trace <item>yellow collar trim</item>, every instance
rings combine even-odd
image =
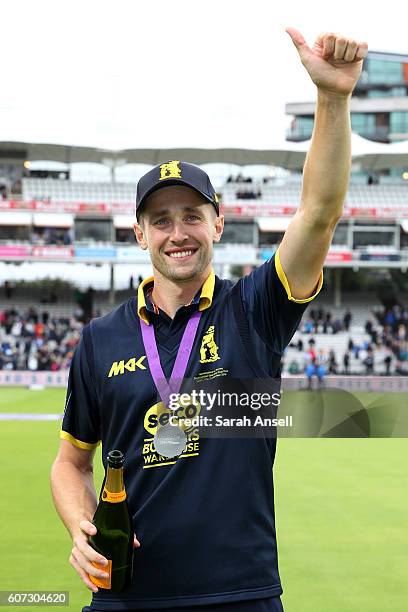
[[[154,282],[154,278],[152,275],[141,282],[138,288],[138,304],[137,308],[138,316],[147,324],[149,324],[149,320],[147,312],[145,296],[145,290],[146,286]]]
[[[204,283],[201,292],[199,302],[199,310],[202,311],[208,308],[212,305],[213,296],[215,285],[215,274],[213,269],[210,274]]]
[[[199,300],[199,311],[202,311],[210,307],[212,303],[215,285],[215,272],[212,270],[202,287]],[[139,285],[138,292],[138,304],[137,308],[138,316],[147,324],[149,324],[149,319],[146,304],[145,291],[146,287],[154,282],[154,277],[152,276],[142,281],[143,282]]]

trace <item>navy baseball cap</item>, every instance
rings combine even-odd
[[[150,194],[157,189],[171,185],[184,185],[193,188],[203,196],[207,201],[213,205],[219,216],[219,202],[216,193],[206,172],[197,166],[183,161],[172,160],[161,164],[153,168],[140,178],[137,185],[136,204],[136,218],[139,219],[141,208]]]

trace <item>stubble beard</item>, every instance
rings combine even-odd
[[[194,256],[197,260],[191,265],[184,267],[182,263],[177,267],[167,263],[165,259],[169,256],[160,253],[155,255],[151,253],[150,254],[153,267],[165,278],[173,282],[187,282],[193,280],[202,275],[211,263],[212,259],[212,249],[208,249],[204,250],[203,247],[200,247]]]

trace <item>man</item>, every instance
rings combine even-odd
[[[196,429],[180,457],[157,453],[158,415],[165,406],[162,380],[175,378],[174,362],[181,378],[207,379],[228,376],[238,379],[278,376],[281,356],[296,328],[306,306],[321,288],[323,264],[337,223],[341,215],[350,172],[350,132],[349,99],[361,71],[368,45],[330,33],[320,35],[311,49],[297,30],[287,29],[318,92],[314,133],[305,164],[301,203],[274,257],[235,285],[214,277],[211,266],[213,243],[220,241],[224,223],[209,177],[197,167],[177,161],[166,162],[148,172],[138,183],[135,235],[141,248],[149,251],[155,276],[140,285],[137,297],[86,327],[71,367],[60,449],[52,470],[52,487],[56,508],[74,540],[70,562],[94,596],[90,610],[190,610],[274,612],[282,610],[274,520],[272,469],[276,441],[272,439],[201,439]],[[92,476],[92,461],[95,448],[101,439],[104,458],[115,447],[126,453],[125,481],[135,525],[135,568],[132,588],[118,595],[99,591],[88,576],[103,577],[105,560],[88,545],[88,536],[96,532],[91,522],[97,502]],[[186,352],[186,339],[192,342]],[[182,352],[183,368],[179,369]]]
[[[324,378],[326,373],[326,369],[327,357],[324,349],[320,348],[316,353],[314,349],[309,352],[310,360],[306,368],[306,375],[308,379],[308,390],[312,389],[312,380],[313,376],[316,376],[318,380],[318,387],[321,388],[324,386]]]

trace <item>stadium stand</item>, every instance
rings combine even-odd
[[[110,203],[120,202],[133,204],[135,195],[135,186],[131,183],[86,182],[78,182],[66,180],[40,179],[29,178],[23,180],[23,200],[42,200],[58,202],[71,202]]]
[[[61,317],[70,318],[78,307],[78,297],[85,294],[76,290],[59,290],[57,296],[53,296],[52,292],[47,291],[44,295],[44,291],[40,289],[18,290],[18,297],[13,297],[12,300],[6,300],[2,295],[0,298],[0,311],[6,311],[13,307],[20,312],[24,312],[32,305],[40,314],[44,311],[47,311],[51,317]],[[115,307],[122,303],[135,293],[130,290],[115,291],[113,304],[112,302],[109,291],[99,291],[95,292],[92,303],[95,316],[100,316],[108,312]]]
[[[408,308],[395,305],[386,309],[369,301],[361,295],[346,299],[346,307],[336,309],[317,302],[315,307],[307,310],[297,331],[285,353],[283,374],[302,374],[312,358],[311,347],[330,374],[408,374]],[[83,325],[89,318],[85,312],[87,308],[83,299],[87,294],[79,294],[72,290],[65,290],[58,295],[58,303],[41,303],[40,292],[30,291],[16,299],[0,300],[0,369],[17,370],[22,369],[55,371],[68,367]],[[101,316],[113,308],[107,292],[97,292],[92,298],[90,306],[93,316]],[[115,293],[116,306],[128,299],[135,291],[129,290]],[[363,299],[359,309],[355,308],[356,302]],[[345,366],[344,357],[348,353],[348,367]]]
[[[312,360],[324,365],[326,372],[332,374],[408,374],[408,312],[403,301],[385,305],[378,291],[365,292],[363,287],[346,291],[341,286],[342,269],[406,269],[408,258],[408,180],[371,173],[352,176],[345,202],[345,214],[336,232],[326,265],[330,270],[325,290],[307,310],[299,328],[285,354],[283,373],[288,376],[304,372]],[[2,195],[0,214],[0,250],[7,261],[62,262],[74,266],[85,259],[91,265],[108,262],[112,269],[124,261],[134,265],[135,279],[139,274],[137,266],[143,263],[136,248],[132,228],[134,209],[135,185],[131,182],[71,181],[68,174],[58,178],[25,177],[21,180],[22,193],[9,201],[10,189]],[[58,371],[68,367],[83,325],[90,317],[103,315],[135,293],[137,287],[120,290],[102,291],[94,283],[95,291],[81,292],[73,288],[60,288],[56,294],[36,288],[12,290],[3,280],[4,291],[0,290],[0,370]],[[225,214],[229,219],[223,242],[216,250],[215,263],[221,275],[245,273],[232,267],[258,264],[271,256],[300,201],[302,176],[297,172],[267,176],[230,175],[218,187]]]
[[[39,179],[23,179],[23,199],[28,201],[33,200],[42,200],[58,202],[125,203],[133,206],[135,194],[134,185],[130,183],[76,182],[67,180]],[[222,188],[222,199],[224,203],[232,204],[241,201],[240,194],[251,193],[258,204],[272,204],[290,206],[298,206],[301,190],[301,181],[299,177],[289,179],[278,179],[265,183],[261,180],[250,183],[225,183]],[[393,205],[408,207],[408,181],[396,181],[379,184],[368,185],[352,181],[350,185],[346,199],[346,204],[351,207],[370,207]]]
[[[404,375],[408,374],[408,308],[397,305],[387,308],[370,305],[366,302],[362,302],[360,312],[353,307],[353,302],[349,301],[345,311],[336,310],[326,311],[322,308],[307,311],[285,354],[284,372],[291,374],[304,372],[308,364],[320,354],[320,360],[325,366],[328,372],[334,374],[377,374],[384,375],[397,374]],[[348,327],[345,318],[346,313],[351,313],[351,322],[356,323]],[[364,325],[360,325],[364,319]]]
[[[13,308],[7,311],[0,311],[0,369],[5,370],[55,371],[69,369],[74,350],[80,339],[82,324],[75,316],[69,318],[49,318],[47,311],[40,316],[36,309],[31,307],[23,313]]]
[[[375,294],[359,291],[355,293],[347,292],[342,292],[342,306],[337,308],[335,307],[330,299],[330,296],[324,293],[319,297],[314,306],[330,312],[332,321],[338,321],[343,322],[344,315],[348,311],[352,313],[352,327],[356,333],[363,333],[367,319],[370,312],[381,309],[381,303]],[[312,307],[306,311],[306,317],[310,317],[314,307]]]

